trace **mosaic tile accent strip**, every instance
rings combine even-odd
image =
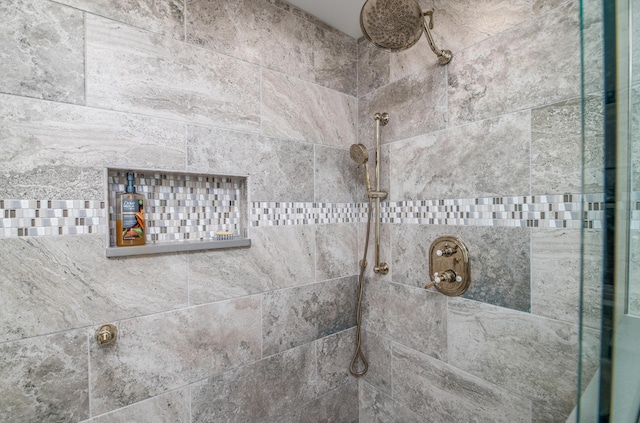
[[[386,223],[485,226],[498,226],[578,229],[582,227],[593,229],[602,228],[604,213],[604,194],[568,194],[564,195],[549,195],[387,202],[381,204],[381,219]],[[215,238],[215,230],[235,231],[234,236],[247,237],[246,229],[240,224],[242,208],[238,199],[242,183],[213,177],[189,181],[172,178],[160,178],[142,174],[136,176],[137,187],[147,198],[147,223],[151,240],[164,241]],[[108,213],[114,214],[113,206],[101,201],[67,200],[7,200],[0,200],[0,237],[44,236],[110,233],[112,241],[115,223],[108,223]],[[249,206],[248,226],[253,227],[367,222],[367,203],[252,202]],[[632,208],[630,217],[632,229],[640,229],[640,191],[631,195]],[[124,190],[124,173],[109,181],[110,204],[115,203],[115,193]]]
[[[215,234],[218,231],[234,232],[234,236],[246,236],[244,225],[242,208],[245,201],[242,193],[245,189],[246,178],[242,177],[205,175],[151,171],[140,172],[135,173],[136,192],[143,194],[146,199],[146,206],[147,241],[174,241],[208,239],[219,239]],[[116,193],[125,191],[127,171],[109,170],[108,181],[109,203],[109,230],[111,246],[115,245],[115,215]]]
[[[63,200],[0,200],[0,237],[44,236],[61,235],[95,234],[106,233],[107,223],[105,201]]]
[[[253,202],[251,206],[250,223],[251,227],[278,226],[308,224],[349,223],[359,222],[366,218],[366,210],[360,204],[344,203],[308,203],[286,202]]]
[[[574,194],[560,195],[520,196],[480,198],[470,199],[455,199],[397,202],[384,203],[381,212],[382,221],[388,223],[406,223],[441,225],[492,226],[579,229],[583,224],[589,228],[600,228],[602,224],[602,208],[603,200],[602,195],[587,198],[584,215],[582,211],[582,195]]]
[[[601,228],[603,215],[603,194],[586,195],[574,194],[559,195],[522,196],[460,199],[429,200],[381,203],[381,218],[383,223],[484,226],[500,226],[546,228],[560,228],[579,229],[583,223],[588,228]],[[344,204],[320,203],[257,203],[252,203],[250,222],[251,227],[286,225],[366,222],[368,203]],[[582,197],[586,201],[584,214],[582,210]]]

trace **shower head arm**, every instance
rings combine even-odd
[[[430,47],[431,49],[438,58],[440,64],[444,65],[450,62],[452,58],[452,52],[449,50],[441,50],[436,47],[435,43],[431,34],[430,29],[433,29],[433,10],[423,12],[423,15],[429,17],[428,24],[426,19],[427,18],[423,19],[423,29]]]

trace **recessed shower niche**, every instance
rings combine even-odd
[[[106,257],[116,257],[186,251],[248,247],[252,244],[248,236],[248,176],[225,175],[126,168],[105,168],[106,202],[108,206],[108,228]],[[145,197],[146,245],[118,247],[116,243],[116,195],[125,191],[128,172],[134,172],[134,184],[137,192]]]

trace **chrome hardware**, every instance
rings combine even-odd
[[[455,245],[451,246],[447,243],[445,243],[443,249],[438,249],[436,252],[437,256],[443,256],[448,257],[456,253],[458,247]]]
[[[432,243],[429,254],[429,260],[430,274],[434,278],[424,286],[425,290],[434,287],[443,294],[450,296],[457,296],[461,295],[468,289],[470,282],[470,263],[468,250],[463,241],[455,237],[447,236],[443,236],[438,238]]]
[[[387,263],[385,262],[383,262],[378,265],[379,266],[374,266],[374,269],[373,269],[376,274],[380,274],[384,275],[388,274],[389,270],[389,267]]]
[[[113,325],[107,324],[100,327],[96,332],[96,339],[99,345],[106,345],[114,342],[117,336],[117,328]]]

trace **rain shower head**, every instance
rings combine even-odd
[[[416,0],[366,0],[361,10],[360,17],[360,26],[367,39],[378,47],[391,52],[398,52],[412,47],[419,39],[424,31],[432,51],[438,56],[441,65],[448,64],[452,57],[451,51],[438,49],[435,45],[430,31],[433,27],[433,10],[423,12]],[[429,24],[425,20],[425,15],[430,17]]]
[[[368,164],[368,152],[366,148],[367,147],[360,143],[358,144],[352,144],[350,148],[350,155],[353,161],[359,165],[359,166],[364,164],[365,169],[366,181],[366,187],[368,192],[372,190],[370,174]]]

